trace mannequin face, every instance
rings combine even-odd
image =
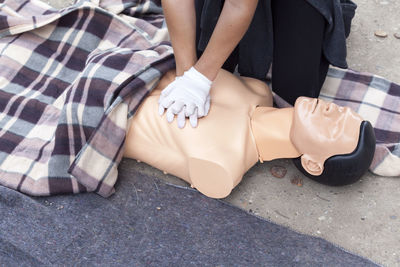
[[[295,110],[290,136],[293,143],[300,153],[302,153],[301,160],[304,169],[311,174],[318,176],[323,172],[323,167],[325,160],[332,156],[337,155],[352,153],[358,144],[360,126],[363,119],[348,107],[341,107],[333,103],[326,102],[320,99],[301,97],[296,100],[294,111]]]

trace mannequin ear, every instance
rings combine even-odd
[[[301,163],[303,168],[310,174],[316,176],[318,176],[322,174],[324,168],[322,163],[314,161],[309,155],[303,154],[301,157]]]

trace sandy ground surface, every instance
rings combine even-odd
[[[387,266],[400,266],[400,178],[378,177],[369,173],[365,175],[361,181],[351,186],[336,188],[320,185],[302,176],[289,160],[278,160],[256,165],[245,176],[242,182],[226,200],[231,203],[253,213],[300,232],[322,237],[352,252],[368,258],[380,264]],[[400,40],[393,37],[396,32],[400,35],[400,0],[356,0],[358,7],[352,29],[352,33],[348,41],[348,61],[351,69],[378,74],[400,84]],[[145,164],[131,161],[141,171],[161,178],[173,183],[186,186],[187,184],[176,178],[165,174]],[[288,172],[284,178],[278,179],[271,175],[270,170],[274,166],[283,166]],[[49,0],[48,3],[59,9],[74,2],[69,0]],[[374,36],[376,30],[386,31],[388,35],[385,39]],[[291,179],[297,177],[303,178],[303,185],[299,186],[291,183]]]

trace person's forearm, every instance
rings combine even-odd
[[[249,26],[252,20],[258,1],[259,0],[226,0],[218,22],[209,42],[203,54],[194,66],[198,71],[205,75],[208,79],[213,80],[215,79],[219,70],[242,38]]]
[[[174,50],[174,54],[176,62],[176,73],[179,77],[183,72],[187,70],[195,64],[197,60],[196,49],[196,17],[194,4],[194,0],[162,0],[162,6],[171,40],[172,45]]]

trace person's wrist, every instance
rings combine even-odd
[[[176,76],[179,77],[183,76],[185,72],[189,70],[191,66],[187,67],[178,67],[177,65],[176,70]]]
[[[214,63],[212,62],[204,62],[206,61],[202,58],[200,58],[193,67],[202,74],[206,77],[211,81],[214,81],[220,69],[221,68],[216,68]]]
[[[188,76],[192,78],[202,82],[203,84],[208,86],[209,87],[211,86],[212,82],[212,81],[205,76],[205,75],[200,72],[193,66],[186,72]]]
[[[180,59],[179,60],[175,54],[176,66],[176,74],[177,76],[181,76],[192,67],[194,66],[197,60],[197,58],[195,57],[188,59],[188,57],[187,57]]]

